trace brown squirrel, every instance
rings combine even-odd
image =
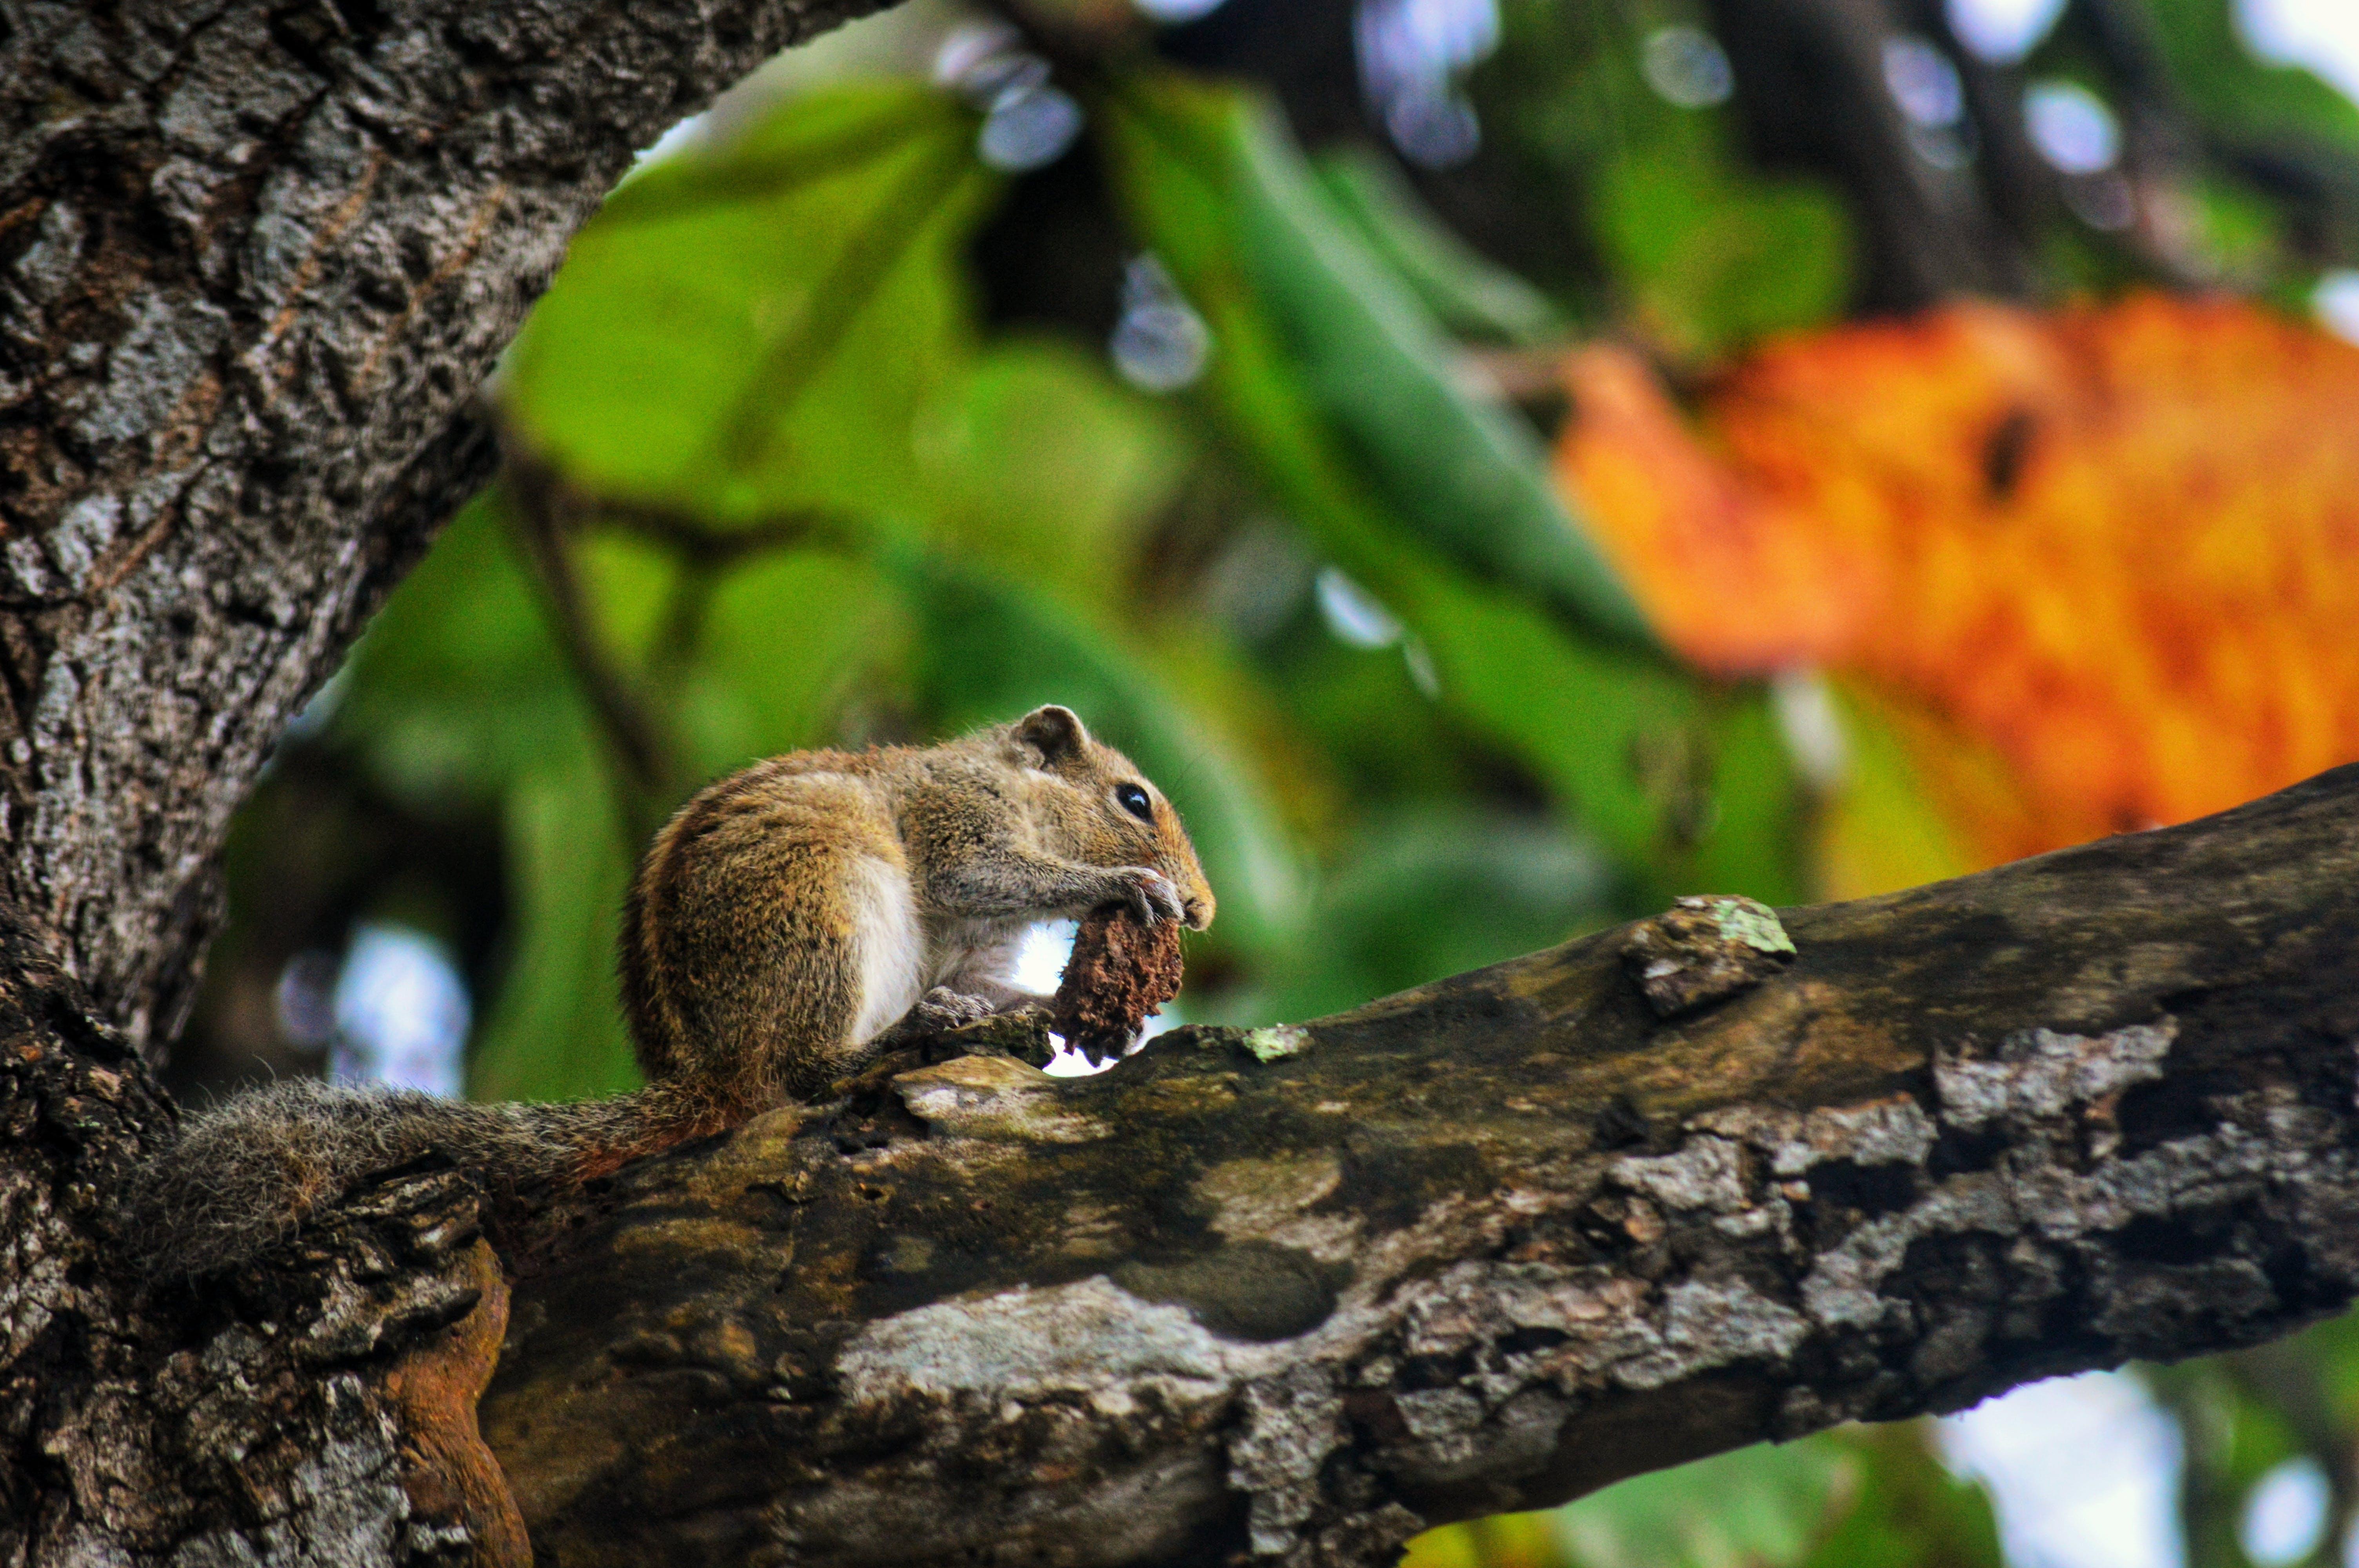
[[[1198,931],[1211,924],[1215,900],[1176,812],[1125,756],[1093,738],[1071,709],[1047,705],[1016,720],[933,747],[798,752],[767,760],[701,791],[659,831],[633,880],[620,941],[621,996],[647,1087],[610,1099],[566,1104],[466,1104],[418,1093],[292,1082],[240,1096],[189,1119],[180,1137],[143,1169],[130,1201],[131,1229],[157,1278],[204,1274],[253,1258],[365,1175],[430,1156],[444,1157],[484,1180],[495,1213],[567,1190],[640,1157],[732,1127],[786,1099],[806,1098],[861,1065],[897,1020],[940,1028],[1044,1000],[1016,989],[1008,979],[1018,941],[1032,924],[1120,902],[1147,925],[1175,919]]]

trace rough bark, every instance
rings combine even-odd
[[[198,1295],[140,1297],[106,1215],[125,1173],[174,1122],[146,1061],[184,1011],[219,903],[214,865],[228,818],[288,718],[336,665],[364,617],[490,469],[495,447],[470,398],[578,227],[641,146],[777,49],[876,5],[877,0],[543,0],[485,6],[459,0],[0,0],[0,1563],[523,1561],[525,1544],[472,1413],[504,1325],[505,1287],[473,1227],[473,1189],[454,1173],[397,1173],[368,1190],[275,1269]]]
[[[582,222],[642,146],[768,55],[879,0],[550,0],[488,5],[462,0],[9,0],[0,6],[0,886],[136,1046],[168,1040],[185,1009],[219,903],[214,864],[228,817],[287,719],[334,667],[364,617],[492,467],[493,445],[469,399]]]
[[[529,1559],[499,1467],[477,1437],[473,1413],[505,1326],[506,1284],[473,1227],[474,1186],[454,1172],[398,1173],[360,1194],[287,1258],[196,1296],[170,1291],[142,1300],[112,1233],[109,1206],[144,1148],[170,1130],[175,1113],[125,1040],[91,1019],[88,998],[20,928],[0,925],[0,1111],[9,1153],[0,1171],[0,1563],[361,1563]]]
[[[1060,1082],[1005,1055],[885,1065],[832,1104],[775,1111],[722,1142],[625,1172],[526,1269],[484,1422],[540,1552],[560,1563],[1374,1562],[1428,1523],[1565,1498],[1636,1471],[1838,1422],[1950,1410],[2031,1377],[2251,1345],[2344,1304],[2359,1286],[2359,766],[2201,824],[2122,838],[1894,897],[1785,913],[1796,955],[1693,990],[1655,987],[1697,925],[1688,916],[1586,939],[1298,1028],[1179,1031],[1100,1078]]]

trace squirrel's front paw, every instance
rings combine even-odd
[[[993,1003],[986,999],[938,986],[931,989],[911,1008],[903,1026],[925,1033],[946,1033],[991,1016],[995,1010]]]
[[[1145,925],[1151,927],[1162,920],[1181,920],[1183,914],[1183,902],[1176,886],[1161,872],[1147,867],[1125,867],[1114,872],[1118,884],[1115,899],[1128,905]]]

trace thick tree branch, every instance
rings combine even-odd
[[[0,883],[135,1044],[151,1047],[177,1026],[217,903],[212,867],[227,819],[287,719],[335,665],[362,621],[458,503],[487,479],[494,452],[467,400],[583,222],[641,147],[775,50],[876,5],[877,0],[560,0],[493,6],[460,0],[334,3],[10,0],[0,16]]]
[[[835,1104],[777,1111],[716,1144],[628,1171],[527,1271],[484,1422],[540,1551],[569,1564],[732,1561],[1372,1562],[1427,1523],[1562,1499],[1636,1471],[1838,1422],[1951,1409],[2031,1377],[2255,1344],[2345,1303],[2359,1286],[2359,768],[2347,768],[2219,818],[2100,843],[1900,896],[1790,912],[1791,967],[1736,996],[1663,1022],[1641,998],[1613,932],[1291,1030],[1178,1032],[1101,1078],[1062,1083],[997,1055],[880,1068]]]

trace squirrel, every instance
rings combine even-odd
[[[796,752],[761,762],[695,795],[656,836],[631,883],[619,944],[620,995],[647,1087],[603,1101],[472,1105],[419,1093],[293,1081],[238,1096],[188,1119],[180,1135],[137,1173],[129,1202],[130,1228],[156,1279],[208,1275],[256,1257],[364,1176],[428,1157],[445,1158],[484,1180],[494,1214],[514,1213],[650,1154],[726,1130],[788,1099],[805,1099],[862,1065],[897,1021],[938,1030],[1046,1000],[1016,988],[1010,977],[1016,946],[1031,925],[1122,903],[1147,925],[1174,919],[1199,932],[1211,924],[1216,901],[1176,811],[1125,756],[1091,736],[1071,709],[1052,705],[942,745]]]

